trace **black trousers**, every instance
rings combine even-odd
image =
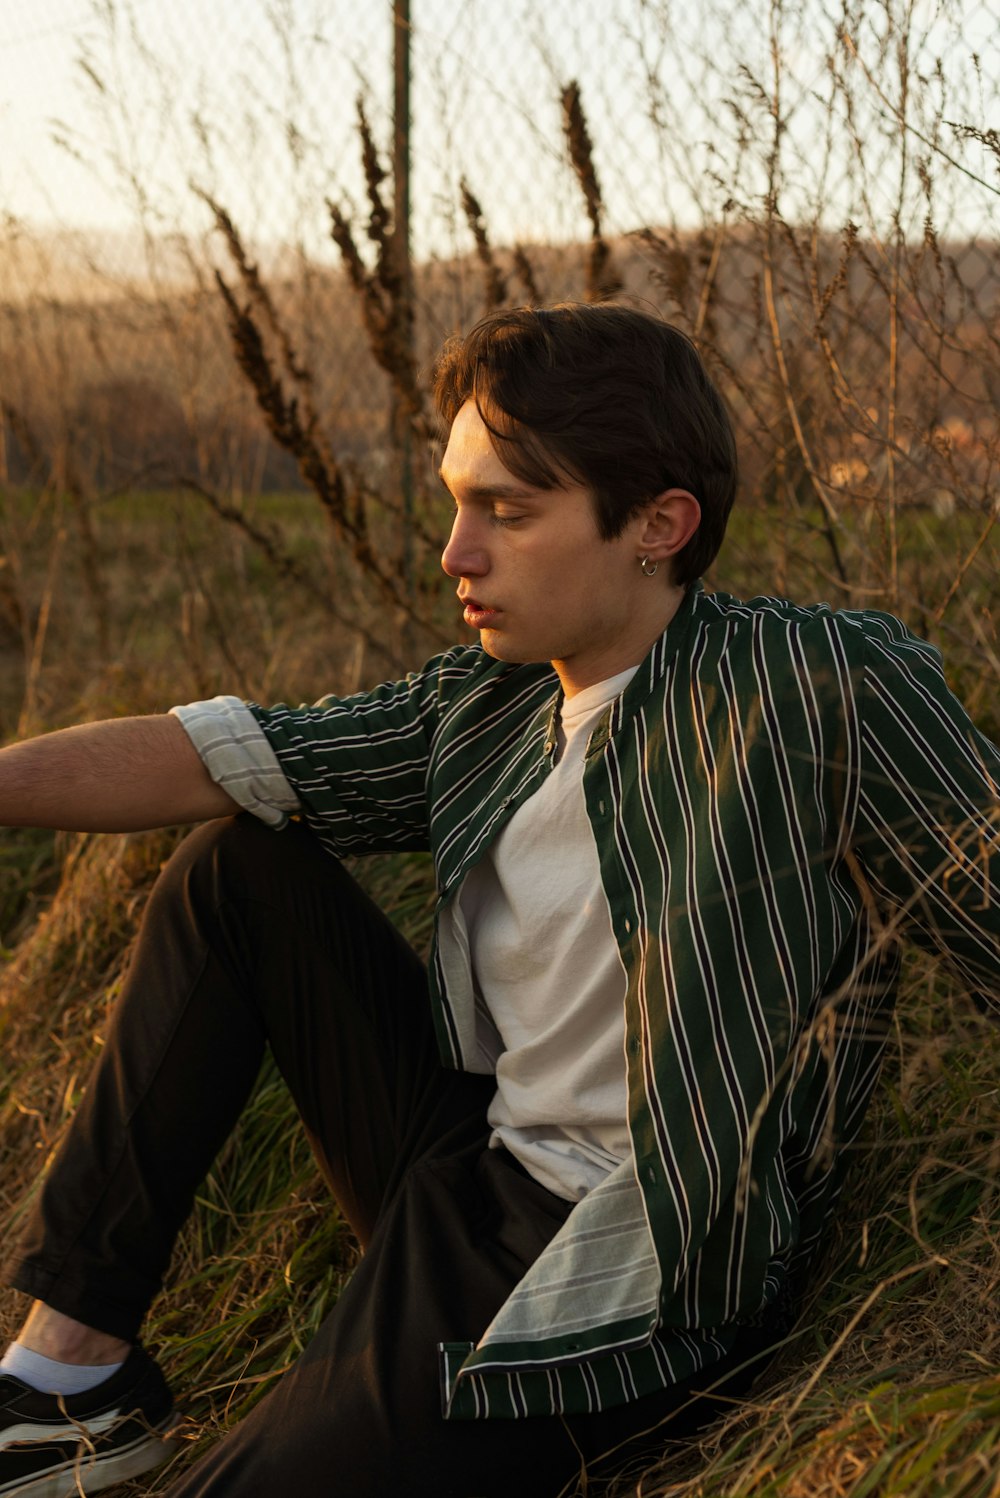
[[[175,1498],[267,1498],[295,1483],[302,1497],[508,1498],[514,1484],[522,1498],[573,1492],[585,1469],[590,1493],[627,1464],[649,1462],[668,1440],[692,1433],[748,1386],[778,1328],[745,1332],[731,1359],[690,1383],[598,1415],[506,1421],[444,1422],[440,1410],[436,1344],[476,1338],[568,1214],[569,1205],[539,1186],[505,1151],[488,1151],[486,1118],[494,1079],[443,1070],[433,1037],[424,966],[347,873],[298,825],[277,835],[247,816],[207,825],[189,837],[167,866],[152,895],[112,1028],[87,1092],[6,1271],[11,1284],[88,1325],[131,1339],[163,1278],[174,1241],[210,1164],[245,1105],[267,1044],[271,1045],[332,1190],[366,1251],[351,1281],[303,1356],[253,1412],[169,1490]]]

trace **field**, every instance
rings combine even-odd
[[[665,1451],[662,1467],[621,1489],[647,1497],[986,1498],[1000,1493],[1000,1204],[997,1193],[1000,1030],[930,956],[907,961],[890,1054],[814,1293],[776,1366],[749,1404],[709,1431],[697,1451]],[[438,636],[458,635],[457,610],[444,594],[424,608],[424,630],[363,599],[309,495],[269,495],[241,506],[242,522],[221,519],[194,494],[137,491],[99,501],[92,516],[100,585],[96,592],[59,493],[10,492],[3,514],[7,591],[0,591],[0,734],[4,739],[90,718],[152,710],[226,690],[262,700],[300,700],[373,682],[386,674],[392,658],[415,665]],[[245,1118],[205,1184],[146,1333],[191,1416],[191,1445],[211,1438],[246,1411],[305,1345],[351,1270],[356,1249],[322,1186],[279,1079],[266,1067]],[[182,829],[113,839],[8,831],[0,845],[0,1161],[0,1240],[11,1241],[31,1183],[58,1141],[96,1055],[147,890]],[[896,608],[942,647],[951,680],[987,733],[1000,735],[996,536],[981,513],[901,509],[896,519]],[[746,596],[763,591],[869,607],[886,605],[877,579],[886,541],[878,520],[851,520],[851,590],[830,581],[822,515],[803,506],[791,514],[757,505],[737,514],[712,585]],[[416,946],[427,941],[433,887],[425,858],[371,859],[359,874]],[[328,599],[303,595],[265,556],[251,529],[279,536],[283,557],[327,579]],[[363,622],[368,641],[339,626],[330,607]],[[21,1307],[4,1298],[2,1331],[12,1331]],[[149,1487],[134,1484],[133,1493],[165,1491],[170,1470]]]

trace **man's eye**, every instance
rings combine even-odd
[[[514,525],[523,519],[524,515],[507,513],[494,510],[492,513],[491,518],[493,524],[504,527]]]

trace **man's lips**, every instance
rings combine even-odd
[[[458,595],[464,611],[463,616],[466,623],[475,629],[484,627],[497,617],[499,610],[469,595],[464,596]]]

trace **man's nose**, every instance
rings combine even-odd
[[[449,538],[441,557],[442,568],[448,576],[455,578],[483,575],[488,569],[488,557],[481,538],[477,535],[475,525],[460,513],[455,518]]]

